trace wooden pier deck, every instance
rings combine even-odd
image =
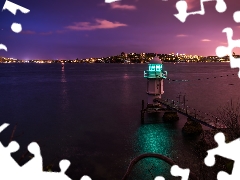
[[[205,126],[214,129],[220,129],[224,128],[223,125],[219,124],[219,119],[217,118],[212,118],[210,119],[199,114],[200,113],[195,113],[198,111],[191,110],[188,107],[188,106],[181,107],[179,104],[174,102],[175,101],[170,101],[157,98],[153,100],[165,107],[167,108],[154,108],[153,107],[150,111],[154,112],[154,109],[155,109],[155,112],[166,111],[172,110],[170,111],[175,111],[191,119],[192,120],[196,121]],[[143,118],[144,113],[148,111],[148,108],[144,109],[144,102],[142,102],[141,119],[142,123],[144,120],[144,116]]]

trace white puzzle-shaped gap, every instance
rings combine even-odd
[[[186,1],[185,0],[181,0],[176,3],[176,9],[178,10],[178,14],[173,15],[180,20],[180,21],[184,23],[185,22],[187,17],[190,15],[196,15],[194,14],[204,15],[205,13],[204,4],[203,4],[204,2],[213,1],[214,0],[201,0],[200,0],[200,4],[201,8],[199,11],[189,12],[187,12],[187,10],[188,6]],[[215,0],[214,1],[216,1],[216,4],[215,9],[220,13],[224,12],[225,10],[226,12],[227,7],[225,2],[223,1],[225,0]]]
[[[233,18],[236,23],[240,23],[240,11],[236,11],[233,15]]]
[[[25,14],[30,12],[30,10],[14,3],[7,0],[6,1],[4,5],[2,10],[7,10],[11,12],[12,14],[16,15],[17,11],[18,10]],[[13,23],[11,27],[11,28],[13,32],[18,33],[22,31],[22,27],[21,24],[15,23]]]
[[[116,2],[121,0],[105,0],[105,3],[111,3]]]
[[[239,154],[240,144],[240,140],[239,138],[235,140],[228,143],[225,142],[225,137],[223,133],[217,133],[214,138],[217,143],[218,143],[218,147],[207,151],[208,153],[207,157],[204,160],[205,164],[208,166],[213,166],[215,163],[215,155],[220,155],[218,156],[224,157],[230,159],[234,161],[234,165],[233,168],[232,173],[230,176],[228,173],[221,171],[218,173],[217,178],[219,180],[238,180],[240,176],[240,170],[239,172],[240,166],[240,158]]]
[[[18,10],[25,14],[30,12],[30,10],[23,7],[7,0],[6,0],[2,10],[7,10],[11,12],[12,14],[16,15],[17,11]],[[15,23],[12,23],[11,27],[12,31],[16,33],[20,33],[22,30],[22,25],[18,23],[14,22]],[[4,44],[0,44],[0,51],[1,49],[7,51],[7,48]]]
[[[233,68],[240,68],[240,58],[234,58],[232,52],[234,48],[240,48],[240,39],[236,40],[233,40],[233,32],[232,28],[228,28],[230,27],[223,29],[222,33],[223,32],[226,33],[228,45],[227,47],[225,46],[220,46],[216,48],[216,52],[217,56],[222,57],[226,55],[228,55],[230,60],[230,67]],[[238,73],[238,77],[240,78],[240,70]]]
[[[20,146],[17,142],[13,141],[12,140],[7,147],[4,147],[0,141],[0,179],[11,180],[16,179],[33,180],[71,180],[65,173],[68,168],[69,168],[70,164],[71,163],[67,160],[61,160],[59,164],[60,170],[62,170],[58,173],[59,172],[44,172],[43,169],[43,162],[39,145],[35,142],[30,143],[28,147],[29,152],[33,154],[35,156],[34,157],[21,167],[18,164],[11,156],[11,153],[18,151]],[[0,126],[0,133],[6,128],[10,125],[6,123]],[[91,178],[90,177],[85,175],[79,180],[91,180]]]
[[[181,168],[177,165],[173,165],[171,168],[171,174],[176,177],[180,177],[178,176],[182,177],[181,180],[188,180],[190,172],[190,170],[188,169],[183,169]]]
[[[165,178],[161,176],[158,176],[153,179],[155,180],[165,180]]]
[[[181,180],[188,180],[189,178],[190,170],[188,169],[183,169],[178,166],[178,165],[174,165],[172,166],[170,171],[172,176],[179,177],[181,177]],[[165,180],[165,178],[161,176],[157,176],[154,180]]]

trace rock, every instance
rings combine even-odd
[[[164,122],[174,122],[179,120],[179,118],[177,112],[173,111],[167,111],[169,112],[165,112],[162,118]]]
[[[182,132],[186,135],[198,135],[202,133],[203,131],[202,127],[200,123],[192,120],[188,118],[187,121],[182,129]]]

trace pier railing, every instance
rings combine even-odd
[[[191,119],[192,120],[196,121],[208,127],[213,129],[217,129],[224,128],[224,126],[219,123],[219,119],[216,117],[210,117],[210,118],[199,113],[198,114],[196,109],[192,109],[185,105],[184,103],[184,105],[174,102],[176,101],[164,100],[159,98],[155,98],[154,101],[159,103],[164,106],[168,109],[171,110],[176,111],[181,114]]]
[[[161,78],[166,79],[167,77],[167,71],[151,71],[147,70],[145,71],[144,72],[144,77],[147,78]]]

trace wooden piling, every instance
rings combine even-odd
[[[142,100],[142,104],[141,115],[141,124],[144,124],[144,100]]]
[[[185,107],[185,94],[183,97],[184,109]]]

